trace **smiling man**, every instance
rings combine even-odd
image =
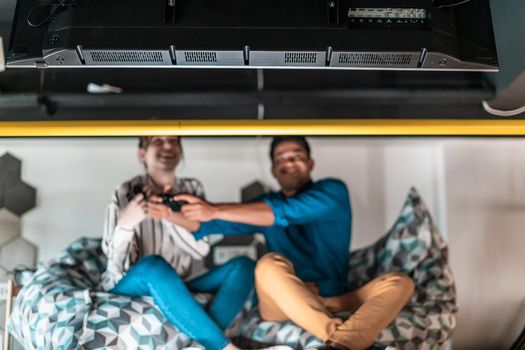
[[[346,349],[357,350],[369,347],[382,329],[394,319],[413,293],[414,285],[410,278],[398,273],[387,274],[370,282],[357,290],[353,290],[347,279],[352,216],[349,196],[345,183],[336,179],[312,180],[311,175],[314,165],[308,142],[302,136],[275,137],[271,144],[272,173],[281,186],[281,191],[266,193],[253,203],[243,204],[211,204],[197,197],[184,195],[174,198],[190,202],[181,209],[187,219],[200,222],[200,227],[194,234],[199,238],[215,233],[230,234],[249,234],[258,232],[265,235],[269,253],[262,257],[257,264],[255,275],[260,314],[266,321],[283,321],[290,320],[324,341],[329,349]],[[347,321],[332,315],[339,311],[355,311]]]

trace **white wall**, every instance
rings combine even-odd
[[[313,157],[316,161],[315,178],[334,176],[343,179],[349,186],[354,214],[352,249],[372,243],[391,226],[411,185],[417,186],[438,224],[450,241],[450,256],[457,283],[460,305],[459,324],[454,340],[454,349],[506,349],[525,323],[525,237],[523,230],[525,219],[525,140],[493,139],[385,138],[312,138]],[[101,236],[104,207],[116,185],[142,170],[136,159],[136,141],[132,139],[0,139],[0,155],[8,150],[23,161],[22,175],[24,180],[37,188],[37,207],[23,216],[23,236],[39,247],[39,259],[47,260],[79,236]],[[197,177],[204,183],[208,198],[213,201],[238,201],[240,196],[239,188],[255,179],[276,186],[269,172],[268,148],[269,138],[186,138],[184,142],[186,160],[178,170],[179,174]]]
[[[451,262],[456,279],[460,309],[457,332],[454,341],[455,349],[508,349],[525,325],[525,140],[519,139],[474,139],[467,141],[452,141],[444,144],[449,239]]]
[[[72,241],[81,236],[100,236],[103,225],[104,209],[114,188],[124,180],[143,170],[136,158],[136,139],[109,139],[84,138],[80,139],[0,139],[0,154],[9,151],[22,160],[22,179],[37,188],[37,207],[23,216],[22,227],[23,237],[39,246],[39,260],[47,260]],[[434,212],[438,209],[436,186],[436,148],[440,147],[437,142],[420,140],[318,138],[311,140],[316,165],[314,178],[333,176],[343,179],[350,188],[354,217],[352,249],[374,242],[392,224],[411,185],[416,185]],[[277,189],[277,184],[271,176],[268,152],[269,138],[187,138],[183,140],[185,159],[178,169],[178,175],[198,177],[203,183],[210,201],[238,201],[240,197],[240,188],[257,178]]]

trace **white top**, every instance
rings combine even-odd
[[[148,218],[131,230],[117,226],[120,211],[127,206],[128,202],[126,194],[132,190],[134,186],[147,184],[149,178],[145,175],[135,177],[121,185],[114,193],[112,200],[107,208],[106,213],[102,249],[108,259],[107,268],[102,277],[101,285],[102,289],[107,291],[111,290],[131,267],[143,257],[149,255],[159,255],[175,268],[179,275],[184,279],[190,274],[193,259],[201,260],[209,253],[210,247],[207,241],[195,239],[192,233],[180,226],[163,219],[159,220]],[[204,198],[204,190],[200,181],[190,178],[176,179],[176,185],[172,190],[172,194],[190,194]]]

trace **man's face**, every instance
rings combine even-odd
[[[313,168],[314,163],[312,159],[310,159],[305,149],[299,144],[292,141],[280,143],[274,150],[273,157],[272,173],[279,183],[285,192],[295,192],[304,186],[311,178],[310,174]]]
[[[178,164],[182,156],[182,149],[178,137],[174,136],[154,136],[149,138],[147,147],[144,149],[139,149],[139,159],[144,162],[148,171],[161,170],[168,170],[173,171]]]

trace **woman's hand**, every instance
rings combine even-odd
[[[171,208],[166,205],[162,203],[162,199],[160,197],[156,196],[151,196],[153,197],[149,198],[147,203],[148,209],[148,214],[151,218],[156,219],[170,219],[172,212]]]
[[[137,225],[141,223],[146,217],[148,213],[148,208],[146,200],[144,198],[143,194],[138,194],[129,202],[125,209],[121,211],[121,214],[117,224],[119,226],[126,229],[131,230]]]
[[[152,191],[148,189],[149,191],[147,195],[148,199],[147,206],[148,204],[148,215],[154,219],[165,219],[169,220],[172,215],[172,210],[167,205],[163,204],[163,200],[160,196],[152,194]],[[171,190],[171,186],[165,185],[163,189],[163,193],[169,193]]]
[[[190,195],[178,195],[174,197],[174,200],[179,201],[183,200],[189,203],[184,205],[181,208],[181,213],[188,219],[193,221],[204,222],[209,221],[215,219],[219,209],[215,206],[198,197]]]

